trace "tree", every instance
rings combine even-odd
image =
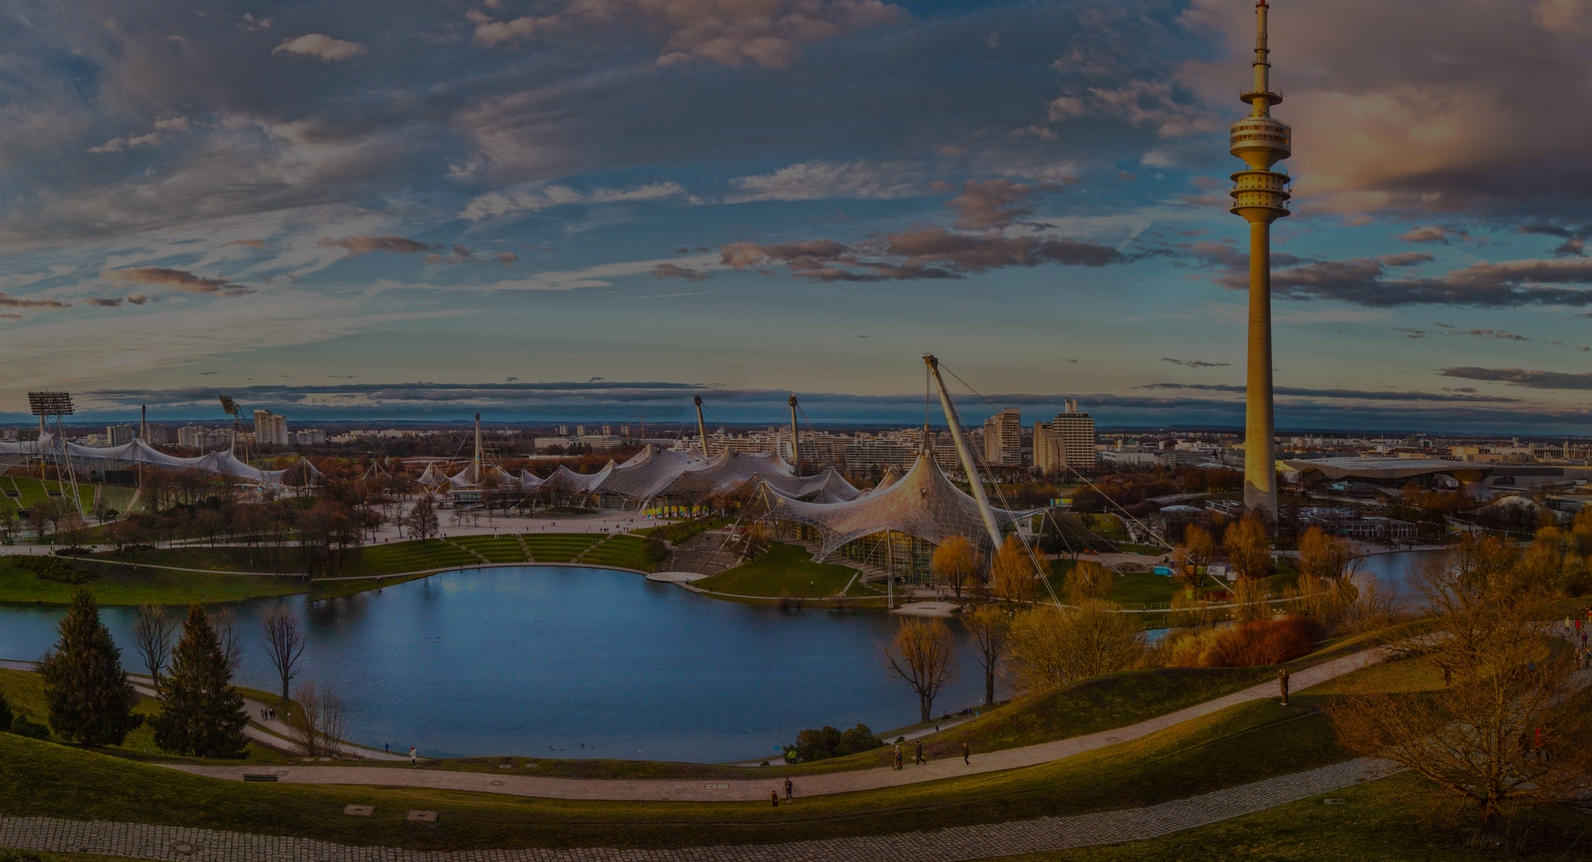
[[[422,494],[404,520],[404,525],[409,531],[412,537],[422,541],[427,540],[437,535],[439,531],[438,519],[430,494]]]
[[[1077,562],[1065,578],[1065,590],[1068,603],[1079,605],[1092,599],[1104,599],[1109,593],[1112,585],[1113,575],[1111,571],[1099,563],[1085,560]]]
[[[1216,547],[1214,539],[1209,531],[1202,526],[1193,523],[1185,529],[1183,546],[1188,564],[1194,566],[1197,570],[1207,565],[1214,559]]]
[[[1036,592],[1035,573],[1032,562],[1019,538],[1014,535],[1008,535],[996,554],[991,566],[990,586],[993,593],[1002,599],[1015,602],[1031,601]]]
[[[297,716],[297,724],[304,746],[306,755],[311,757],[334,756],[340,754],[340,745],[345,729],[345,707],[342,701],[329,690],[321,689],[311,682],[298,687],[296,694],[300,710]]]
[[[962,615],[963,625],[973,637],[985,678],[985,706],[995,704],[995,676],[1006,651],[1013,617],[1005,608],[994,605],[982,605]]]
[[[951,632],[944,622],[938,619],[903,619],[894,638],[892,648],[887,648],[886,656],[890,669],[908,683],[919,698],[921,720],[927,722],[931,719],[933,701],[949,677],[952,642]]]
[[[176,618],[162,606],[151,604],[143,604],[138,607],[133,629],[134,645],[143,659],[157,692],[161,686],[161,673],[165,668],[170,658],[177,622]]]
[[[1229,560],[1239,578],[1258,578],[1269,574],[1271,562],[1270,548],[1265,525],[1259,514],[1255,512],[1248,512],[1242,519],[1229,525],[1224,535],[1223,545]]]
[[[221,649],[231,671],[235,673],[239,665],[242,651],[241,639],[236,630],[235,623],[235,614],[231,608],[223,607],[210,614],[208,620],[215,633]]]
[[[1324,580],[1340,580],[1347,574],[1353,557],[1352,552],[1346,543],[1328,534],[1318,526],[1310,526],[1299,539],[1300,573]]]
[[[175,649],[171,672],[162,695],[162,711],[154,720],[155,742],[163,750],[204,757],[243,757],[245,744],[243,729],[248,720],[242,697],[232,685],[232,669],[216,631],[202,608],[195,604],[190,608],[179,643]]]
[[[97,606],[92,594],[85,590],[77,593],[58,627],[61,639],[40,664],[49,710],[49,723],[54,732],[66,739],[90,746],[120,745],[130,731],[141,723],[142,718],[132,713],[139,698],[120,664],[120,651],[99,618]]]
[[[1139,663],[1145,652],[1143,637],[1131,615],[1119,613],[1114,605],[1098,600],[1088,600],[1078,607],[1065,609],[1044,605],[1020,613],[1013,620],[1009,637],[1009,655],[1020,688],[1029,691],[1043,691],[1061,688],[1086,679],[1130,668]]]
[[[279,606],[266,615],[263,622],[267,654],[280,679],[282,702],[287,702],[290,681],[296,675],[305,645],[305,640],[298,627],[296,618],[286,609]]]
[[[964,536],[952,536],[936,548],[931,558],[930,568],[937,580],[951,587],[958,601],[960,601],[963,587],[976,576],[980,563],[978,554],[972,543]]]
[[[1441,788],[1475,806],[1484,829],[1493,829],[1511,805],[1577,799],[1592,791],[1592,749],[1584,744],[1592,730],[1584,699],[1577,699],[1572,650],[1553,649],[1539,621],[1552,613],[1552,593],[1530,575],[1504,542],[1492,538],[1466,541],[1452,563],[1430,567],[1421,574],[1422,588],[1434,618],[1434,631],[1421,641],[1431,661],[1444,670],[1445,687],[1418,696],[1375,694],[1351,697],[1326,707],[1342,745],[1354,752],[1389,759],[1427,778]]]
[[[6,732],[10,730],[12,726],[14,718],[12,710],[3,693],[4,692],[0,692],[0,732]]]

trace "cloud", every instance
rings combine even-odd
[[[33,299],[10,296],[0,291],[0,308],[34,308],[57,309],[70,307],[68,303],[51,299]]]
[[[273,54],[289,54],[316,58],[324,62],[339,62],[348,60],[365,54],[367,50],[363,44],[341,40],[322,33],[311,33],[288,39],[279,44],[272,50]]]
[[[1007,227],[1018,219],[1032,214],[1032,209],[1023,205],[1034,191],[1033,187],[1003,179],[970,182],[965,183],[961,194],[949,201],[949,205],[957,214],[956,227],[971,230],[981,230]]]
[[[270,17],[258,17],[248,12],[244,12],[240,20],[240,26],[244,29],[252,32],[268,30],[273,26],[273,19]]]
[[[1437,225],[1428,225],[1414,228],[1397,237],[1402,241],[1414,243],[1435,243],[1448,244],[1455,239],[1463,240],[1469,238],[1469,234],[1462,230],[1457,230]]]
[[[119,297],[91,297],[86,300],[91,305],[102,307],[119,307],[123,302],[123,298]]]
[[[652,276],[663,278],[677,278],[690,281],[700,281],[707,278],[708,274],[692,268],[679,266],[672,263],[663,263],[654,267],[651,271]]]
[[[242,246],[258,249],[262,249],[266,246],[266,241],[262,239],[241,239],[231,241],[225,244],[228,246]]]
[[[1011,266],[1033,266],[1045,263],[1096,267],[1127,262],[1128,258],[1116,249],[1092,243],[1034,237],[991,237],[954,233],[941,228],[924,228],[888,236],[888,253],[905,257],[915,262],[935,262],[947,264],[961,270],[976,271]]]
[[[1167,357],[1162,357],[1160,361],[1192,369],[1216,368],[1221,367],[1230,367],[1232,363],[1224,362],[1212,362],[1197,360],[1190,360]]]
[[[494,258],[498,263],[508,265],[516,263],[519,259],[518,253],[510,251],[503,251],[495,254]]]
[[[1446,377],[1487,382],[1498,382],[1531,389],[1583,391],[1592,389],[1592,373],[1571,373],[1499,368],[1469,367],[1462,366],[1441,369],[1440,374]]]
[[[374,252],[417,253],[431,250],[432,246],[407,238],[392,236],[353,236],[337,239],[323,239],[319,241],[320,246],[343,248],[352,256]]]
[[[1522,335],[1503,330],[1493,329],[1470,329],[1461,334],[1477,337],[1524,342],[1532,340]]]
[[[1592,303],[1592,258],[1532,259],[1475,263],[1435,277],[1398,277],[1393,271],[1433,262],[1435,258],[1422,252],[1405,253],[1336,261],[1307,261],[1289,264],[1273,259],[1272,289],[1276,295],[1296,300],[1332,300],[1372,307],[1389,307],[1417,304],[1440,304],[1495,308],[1562,305],[1583,307]],[[1217,281],[1234,290],[1247,289],[1247,273],[1233,265]],[[1194,252],[1197,258],[1214,262],[1222,257],[1207,246]]]
[[[660,67],[699,61],[734,67],[749,65],[775,69],[789,67],[802,45],[905,19],[903,8],[876,0],[770,0],[758,3],[705,3],[694,0],[575,0],[554,14],[500,19],[475,9],[467,14],[477,42],[489,46],[499,46],[549,35],[636,23],[663,34],[656,61]]]
[[[1274,395],[1301,398],[1380,401],[1422,401],[1444,403],[1464,402],[1516,402],[1520,399],[1454,393],[1440,394],[1410,391],[1364,390],[1344,388],[1314,388],[1278,386],[1273,389]],[[1174,383],[1164,382],[1136,387],[1140,389],[1151,389],[1216,392],[1242,394],[1247,390],[1241,385]]]
[[[1115,87],[1090,87],[1080,93],[1066,94],[1050,101],[1046,116],[1053,124],[1083,117],[1100,117],[1123,122],[1133,126],[1151,129],[1161,138],[1181,137],[1224,129],[1231,120],[1201,103],[1192,93],[1168,80],[1135,80]]]
[[[669,181],[624,188],[597,188],[582,190],[559,184],[535,184],[521,188],[487,193],[471,200],[459,216],[467,220],[476,221],[525,212],[536,212],[556,207],[575,205],[594,205],[664,200],[686,196],[686,189],[676,182]]]
[[[105,273],[106,277],[116,281],[163,286],[189,293],[237,296],[251,293],[252,289],[240,284],[233,283],[226,279],[202,277],[184,270],[161,267],[139,267],[133,268],[112,270]]]
[[[442,264],[460,264],[475,261],[473,250],[455,243],[447,255],[437,254],[429,254],[425,259],[425,263],[429,265]]]
[[[838,198],[883,200],[916,197],[927,193],[922,167],[906,162],[888,162],[878,163],[859,160],[847,162],[805,162],[789,165],[770,174],[736,177],[728,180],[734,192],[725,198],[726,204],[754,201],[790,201]]]
[[[1421,329],[1400,327],[1394,330],[1403,334],[1408,338],[1415,340],[1423,339],[1427,335],[1426,331]]]

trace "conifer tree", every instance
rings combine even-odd
[[[243,757],[245,740],[242,731],[248,720],[241,696],[232,685],[231,665],[209,620],[201,607],[191,607],[162,692],[162,712],[154,719],[155,741],[163,750],[205,757]]]
[[[41,663],[40,670],[44,680],[50,727],[62,738],[90,746],[120,745],[130,731],[141,723],[142,718],[132,713],[139,698],[120,664],[120,652],[99,617],[97,605],[91,593],[85,590],[77,593],[58,627],[61,639]]]

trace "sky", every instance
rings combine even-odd
[[[849,0],[386,0],[202,2],[0,0],[0,420],[23,420],[28,389],[70,389],[88,416],[213,416],[218,392],[298,417],[496,417],[685,420],[698,392],[727,419],[778,421],[791,391],[818,422],[921,413],[924,352],[940,355],[972,421],[1012,403],[1032,422],[1074,396],[1108,425],[1240,424],[1244,355],[1246,226],[1228,211],[1227,127],[1244,115],[1255,14],[1250,0],[1064,0],[999,4]],[[1274,227],[1274,361],[1279,426],[1592,434],[1592,281],[1588,96],[1592,0],[1274,0],[1271,12],[1275,116],[1294,127],[1293,214]]]

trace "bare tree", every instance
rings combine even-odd
[[[346,727],[346,709],[341,699],[329,690],[317,686],[313,683],[305,683],[298,688],[295,693],[299,709],[296,722],[307,757],[332,757],[340,754],[342,738]]]
[[[175,635],[179,622],[176,616],[167,612],[165,607],[153,604],[142,604],[137,609],[134,627],[134,646],[143,659],[157,692],[161,690],[161,674],[170,660]]]
[[[282,700],[287,702],[290,682],[297,674],[305,644],[305,639],[300,631],[295,616],[285,608],[278,606],[266,615],[263,622],[267,654],[280,679]]]
[[[1327,711],[1344,746],[1358,753],[1390,759],[1476,806],[1483,829],[1492,830],[1513,805],[1577,799],[1592,791],[1592,750],[1583,743],[1592,733],[1592,719],[1578,697],[1572,651],[1553,648],[1539,620],[1549,614],[1551,596],[1508,544],[1491,538],[1463,544],[1455,563],[1431,567],[1422,573],[1423,589],[1435,618],[1435,631],[1422,643],[1446,678],[1443,688],[1416,696],[1377,694],[1352,697],[1328,705]]]
[[[212,627],[215,631],[222,653],[226,658],[229,668],[236,674],[242,653],[241,641],[235,629],[235,614],[231,608],[222,608],[213,612],[209,616]]]
[[[893,640],[893,650],[887,647],[886,656],[890,669],[908,683],[919,697],[921,720],[927,722],[931,719],[933,701],[949,677],[952,639],[949,629],[942,620],[904,619]]]
[[[1006,608],[995,605],[982,605],[962,615],[963,625],[973,636],[985,678],[985,705],[995,704],[994,685],[997,671],[1006,652],[1011,628],[1012,617]]]

